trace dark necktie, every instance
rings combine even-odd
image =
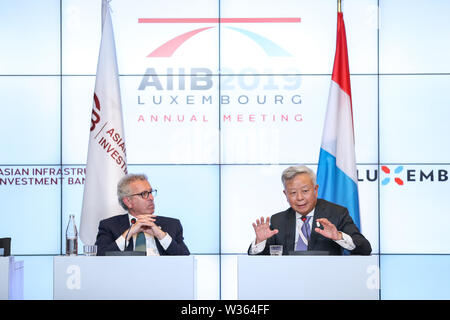
[[[139,232],[136,238],[135,251],[147,252],[146,251],[146,241],[145,237],[144,232]]]

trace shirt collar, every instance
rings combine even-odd
[[[305,216],[309,217],[313,217],[314,215],[315,209],[314,209]],[[300,219],[302,216],[300,213],[296,212],[296,219]]]

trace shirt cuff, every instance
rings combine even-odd
[[[345,249],[348,250],[352,250],[356,248],[356,246],[350,236],[343,232],[341,232],[342,234],[343,239],[341,240],[335,240],[335,242]]]
[[[266,244],[266,240],[263,241],[257,244],[256,243],[256,239],[252,242],[249,254],[251,255],[255,255],[261,253],[264,249]]]
[[[167,249],[170,245],[172,241],[172,237],[166,232],[166,235],[163,239],[159,240],[160,243],[164,250],[168,250]]]

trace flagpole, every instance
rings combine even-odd
[[[341,0],[337,0],[338,10],[337,8],[338,13],[342,12],[341,9]]]

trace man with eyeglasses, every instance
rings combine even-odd
[[[318,186],[316,182],[316,175],[311,169],[305,166],[291,166],[283,171],[282,180],[284,187],[283,191],[290,206],[287,210],[273,215],[270,219],[261,217],[253,225],[256,236],[248,251],[249,255],[256,254],[268,255],[270,251],[270,245],[283,245],[283,254],[288,254],[292,252],[318,251],[332,255],[341,255],[346,248],[351,254],[364,255],[370,255],[372,249],[368,240],[362,235],[350,216],[347,208],[338,205],[318,198]]]
[[[100,221],[96,242],[98,255],[104,255],[109,251],[142,251],[149,255],[189,255],[190,253],[184,242],[182,225],[178,219],[160,216],[155,215],[155,205],[154,200],[157,190],[153,190],[145,174],[128,174],[120,180],[117,186],[117,193],[119,202],[124,209],[129,213],[116,216]]]

